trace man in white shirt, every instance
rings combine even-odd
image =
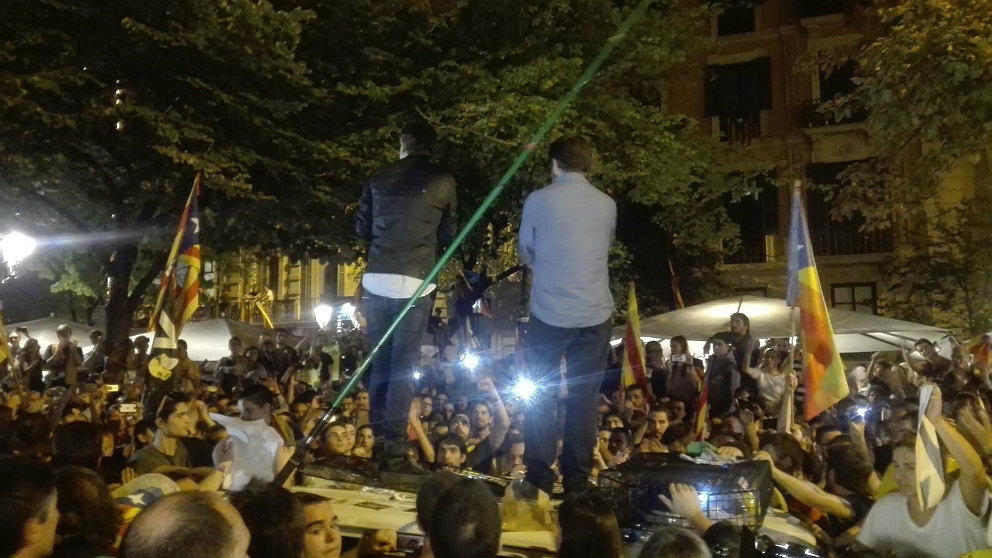
[[[948,484],[943,498],[938,505],[929,509],[922,509],[916,493],[916,464],[915,439],[908,438],[897,444],[893,452],[893,463],[898,492],[886,495],[873,506],[865,520],[857,541],[879,552],[894,551],[896,556],[952,557],[987,547],[983,520],[988,504],[983,461],[966,439],[948,422],[941,416],[942,403],[940,389],[935,387],[926,410],[926,417],[934,424],[941,443],[960,466],[960,474],[957,480]]]
[[[400,137],[400,161],[378,169],[366,184],[358,208],[356,228],[360,241],[368,245],[368,263],[362,283],[364,289],[362,313],[366,316],[370,338],[377,343],[435,264],[439,253],[451,243],[457,230],[455,180],[439,166],[429,160],[436,137],[434,130],[424,122],[405,126]],[[383,441],[382,451],[375,457],[386,467],[401,466],[406,460],[408,415],[414,393],[413,370],[419,363],[422,342],[432,305],[429,295],[436,287],[432,284],[414,305],[374,360],[368,379],[370,402],[370,420],[377,439]]]
[[[549,149],[552,166],[553,183],[530,194],[525,202],[519,233],[520,262],[534,270],[530,299],[530,316],[525,339],[527,367],[539,389],[525,415],[525,461],[528,483],[550,494],[555,479],[551,467],[556,455],[556,408],[561,358],[566,360],[568,395],[560,467],[566,492],[580,490],[587,484],[593,463],[591,448],[596,445],[598,396],[606,362],[614,303],[609,286],[608,258],[616,227],[616,204],[611,198],[590,184],[585,176],[592,166],[593,153],[590,145],[584,138],[568,137],[554,142]]]

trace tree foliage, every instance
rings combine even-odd
[[[883,306],[897,317],[924,322],[932,321],[967,337],[992,330],[992,308],[987,301],[992,300],[992,245],[989,241],[989,231],[981,225],[985,219],[978,214],[986,208],[972,206],[941,209],[939,214],[933,216],[934,227],[931,232],[929,250],[899,254],[889,266],[889,275],[892,279],[892,288],[883,301]],[[936,312],[931,316],[930,307]]]
[[[311,6],[317,14],[316,23],[305,31],[303,49],[314,63],[316,80],[328,90],[327,103],[314,106],[315,122],[336,122],[334,141],[340,161],[329,170],[339,183],[359,183],[372,169],[395,157],[397,131],[410,119],[424,119],[435,126],[441,138],[438,159],[448,164],[459,183],[459,202],[463,220],[475,209],[600,48],[604,47],[634,3],[602,0],[548,0],[522,3],[510,0],[435,2],[346,0]],[[674,258],[709,266],[736,241],[736,229],[721,206],[727,196],[741,196],[758,165],[714,142],[687,117],[663,111],[667,75],[707,44],[703,27],[710,13],[705,8],[691,9],[660,2],[624,42],[560,120],[549,139],[570,133],[586,136],[597,150],[597,164],[590,180],[621,202],[648,205],[655,221],[654,234],[669,238]],[[483,222],[469,237],[458,265],[488,268],[493,274],[515,263],[516,226],[525,196],[550,181],[550,164],[542,148],[521,168]],[[615,260],[621,287],[633,269],[624,258]],[[633,262],[653,262],[658,254],[628,252]],[[642,292],[667,288],[667,282],[651,281]],[[326,55],[331,36],[337,57]]]
[[[992,0],[889,0],[877,3],[867,12],[866,39],[854,52],[827,53],[818,60],[828,67],[851,55],[858,66],[857,86],[853,94],[829,101],[823,109],[839,116],[867,108],[869,132],[879,157],[852,166],[841,178],[845,183],[844,197],[838,200],[837,215],[867,214],[869,227],[887,228],[902,214],[901,210],[935,197],[945,174],[962,162],[977,163],[979,185],[986,196],[992,187],[988,148],[992,143],[992,17]]]
[[[363,182],[374,168],[396,158],[399,127],[414,118],[432,122],[441,134],[439,157],[458,179],[463,220],[475,208],[591,58],[610,39],[635,2],[628,0],[260,0],[189,0],[85,2],[70,0],[8,1],[0,25],[5,40],[0,46],[0,218],[49,239],[86,238],[68,249],[49,243],[34,262],[60,288],[93,298],[106,292],[111,341],[119,337],[157,274],[195,171],[204,170],[202,245],[216,256],[242,249],[339,260],[353,258],[351,216]],[[565,114],[552,136],[575,133],[591,139],[599,155],[592,181],[620,201],[647,206],[678,267],[706,267],[734,244],[737,231],[722,207],[725,200],[743,195],[759,165],[715,142],[688,118],[664,111],[668,73],[704,46],[707,9],[660,1]],[[460,253],[461,265],[500,268],[513,257],[516,225],[524,196],[550,181],[549,164],[542,148],[521,170]],[[658,255],[619,248],[618,284]],[[665,284],[651,281],[642,293]]]
[[[321,142],[306,138],[294,124],[309,98],[320,96],[295,53],[303,25],[313,16],[302,10],[279,10],[263,0],[193,0],[89,2],[11,0],[5,3],[0,32],[6,40],[0,45],[0,166],[3,170],[2,207],[6,226],[20,226],[51,241],[37,256],[41,268],[50,256],[69,274],[98,265],[107,279],[108,343],[121,342],[144,292],[158,274],[196,170],[204,171],[202,242],[226,249],[242,244],[300,252],[339,238],[333,211],[317,221],[313,207],[333,208],[337,201],[315,177],[325,150]],[[88,242],[60,248],[62,238],[82,235]],[[94,289],[93,281],[72,281],[76,287]],[[74,288],[61,276],[56,288]],[[136,266],[148,272],[133,278]]]

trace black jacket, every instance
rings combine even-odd
[[[411,155],[395,163],[384,167],[375,172],[366,185],[359,203],[356,224],[358,238],[369,245],[367,272],[403,275],[423,279],[436,262],[439,251],[443,251],[451,243],[457,230],[455,180],[425,156]]]

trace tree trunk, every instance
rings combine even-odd
[[[122,375],[126,369],[128,350],[128,339],[133,317],[133,309],[129,304],[129,286],[138,251],[137,246],[133,244],[123,244],[118,246],[112,255],[108,267],[108,298],[106,308],[107,329],[106,333],[107,371],[114,375]]]

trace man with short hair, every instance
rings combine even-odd
[[[273,372],[277,378],[281,378],[291,366],[296,366],[299,362],[299,356],[297,350],[287,344],[288,336],[288,331],[283,328],[279,328],[274,331],[275,346],[271,356],[273,367]]]
[[[443,467],[449,467],[457,469],[461,469],[464,465],[467,457],[466,445],[464,439],[455,434],[450,434],[438,443],[438,447],[435,453],[436,464]]]
[[[434,130],[424,122],[404,126],[400,136],[400,160],[377,170],[368,181],[359,202],[356,229],[360,242],[368,246],[368,262],[362,285],[364,289],[363,310],[373,344],[378,343],[434,265],[439,252],[444,250],[453,239],[457,228],[455,180],[439,166],[429,160],[436,137]],[[371,404],[370,422],[383,439],[383,451],[379,459],[387,467],[405,467],[409,443],[407,438],[408,414],[414,394],[413,368],[419,363],[422,337],[427,327],[432,301],[428,295],[437,287],[433,285],[422,293],[372,364],[368,382]]]
[[[5,458],[0,459],[0,557],[23,558],[43,558],[51,555],[55,541],[59,516],[54,472],[51,466],[31,458]]]
[[[586,177],[593,163],[592,147],[584,138],[567,136],[550,145],[552,184],[528,195],[524,205],[519,234],[520,261],[533,271],[530,299],[530,318],[527,328],[525,346],[528,367],[539,386],[526,415],[525,423],[527,482],[550,495],[556,477],[551,467],[556,455],[556,408],[562,356],[566,360],[569,397],[566,402],[564,442],[560,462],[566,492],[584,488],[593,465],[592,450],[596,441],[598,396],[607,359],[614,302],[610,291],[608,261],[616,226],[616,204],[611,198],[591,185]]]
[[[242,342],[240,338],[235,336],[230,338],[228,344],[230,354],[220,359],[216,368],[214,380],[226,394],[231,394],[235,386],[239,384],[244,378],[248,372],[247,365],[247,359],[242,353]]]
[[[448,432],[459,437],[464,441],[468,442],[471,430],[471,421],[467,415],[463,413],[455,413],[452,417],[448,424]]]
[[[184,394],[174,393],[163,398],[155,417],[156,432],[152,444],[135,452],[130,461],[136,473],[140,475],[154,472],[162,466],[182,467],[191,467],[189,452],[181,440],[192,433],[194,427],[188,404],[188,399]]]
[[[351,455],[352,446],[344,423],[336,422],[328,426],[325,438],[326,442],[324,454],[335,456],[344,456]]]
[[[303,551],[306,522],[302,503],[288,489],[258,480],[253,480],[242,490],[232,493],[229,498],[230,502],[238,512],[246,525],[251,536],[247,554],[253,558],[299,558]]]
[[[247,558],[252,536],[236,508],[215,493],[192,491],[171,494],[156,501],[137,516],[124,537],[118,556],[124,558],[215,558],[220,557]]]
[[[939,354],[939,350],[929,339],[921,338],[914,345],[915,350],[921,354],[926,360],[929,366],[913,366],[916,371],[934,381],[941,379],[951,371],[952,364],[951,360]],[[911,360],[907,359],[910,364],[913,364]]]
[[[662,443],[662,439],[669,426],[670,418],[670,412],[668,406],[655,406],[649,411],[648,420],[638,433],[641,437],[639,445],[639,449],[641,453],[660,453],[667,452],[667,447]]]
[[[271,390],[266,386],[257,384],[245,388],[238,401],[241,419],[247,421],[263,420],[269,426],[273,428],[279,433],[287,447],[294,446],[297,439],[302,438],[302,434],[293,425],[274,413],[276,406],[276,400]]]
[[[509,417],[492,379],[484,377],[479,383],[480,390],[486,397],[488,401],[477,401],[471,407],[473,432],[467,465],[472,470],[485,474],[491,474],[493,463],[496,453],[503,443],[509,427]]]
[[[43,356],[44,366],[49,372],[49,382],[51,386],[74,386],[77,382],[78,369],[83,365],[83,356],[81,350],[72,338],[72,330],[67,324],[61,324],[56,328],[57,343],[48,346]]]
[[[451,486],[438,500],[431,515],[431,522],[428,533],[431,547],[436,558],[458,558],[470,556],[474,558],[495,558],[500,549],[501,519],[497,502],[488,486],[481,481],[473,479],[464,479]]]
[[[716,333],[713,337],[721,339],[730,346],[732,355],[737,367],[740,377],[740,385],[745,387],[750,394],[758,394],[757,381],[745,373],[748,367],[754,368],[758,367],[760,360],[759,344],[756,338],[751,334],[749,317],[741,312],[735,312],[730,317],[730,330]]]
[[[202,374],[199,365],[194,362],[189,358],[188,349],[188,345],[185,340],[181,339],[177,341],[177,358],[178,362],[173,370],[173,374],[178,378],[177,388],[185,393],[193,393],[200,385]]]
[[[302,558],[340,558],[342,542],[342,537],[338,525],[338,518],[328,498],[313,493],[303,492],[296,492],[295,496],[303,506],[305,525],[305,531]]]

